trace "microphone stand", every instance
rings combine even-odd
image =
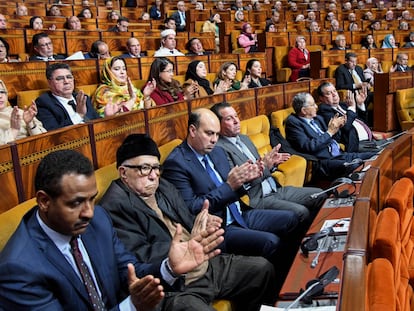
[[[300,295],[288,306],[284,309],[284,311],[288,311],[289,310],[294,306],[304,297],[315,287],[318,285],[319,285],[322,283],[319,281],[313,284]]]

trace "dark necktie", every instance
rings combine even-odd
[[[330,152],[333,157],[339,156],[341,152],[338,143],[332,138],[331,137],[330,148]],[[313,127],[316,132],[320,135],[323,135],[324,133],[318,125],[314,120],[311,120],[310,123]]]
[[[243,218],[236,204],[232,203],[228,205],[231,214],[236,222],[241,226],[245,228],[249,228],[248,227]],[[208,174],[217,187],[221,186],[222,183],[221,183],[216,174],[209,164],[207,156],[204,156],[203,159],[204,165],[205,163],[205,168]]]
[[[106,310],[105,306],[96,288],[93,280],[89,270],[83,259],[82,255],[79,249],[78,244],[77,237],[73,237],[70,242],[71,247],[71,251],[75,260],[77,266],[82,278],[84,284],[88,293],[90,301],[92,304],[94,310],[98,311],[102,310]]]
[[[173,54],[174,54],[174,50],[170,50],[170,53]]]
[[[75,113],[76,111],[76,104],[74,100],[71,100],[66,103],[71,106],[73,109]]]

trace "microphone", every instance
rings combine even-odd
[[[316,193],[310,195],[311,198],[314,199],[318,198],[320,195],[331,192],[331,191],[336,189],[341,186],[352,183],[352,181],[344,180],[343,182],[336,184],[333,186],[327,189],[320,192]]]
[[[342,164],[346,167],[353,166],[353,165],[357,165],[357,164],[359,165],[363,163],[364,161],[360,158],[356,158],[350,162],[345,162]]]
[[[392,143],[394,140],[395,139],[407,133],[408,131],[406,130],[393,136],[386,139],[385,138],[385,142],[382,144],[377,146],[377,148],[382,148]]]

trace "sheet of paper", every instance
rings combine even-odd
[[[323,306],[321,307],[315,307],[297,308],[291,308],[287,310],[291,311],[334,311],[336,310],[336,306]],[[260,311],[283,311],[286,309],[284,308],[276,307],[266,306],[262,305]]]

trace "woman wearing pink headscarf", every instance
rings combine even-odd
[[[251,25],[248,23],[244,23],[242,26],[242,32],[238,38],[238,44],[245,49],[245,53],[248,53],[257,52],[258,49],[257,44],[257,38],[256,34],[253,33],[253,29]]]

